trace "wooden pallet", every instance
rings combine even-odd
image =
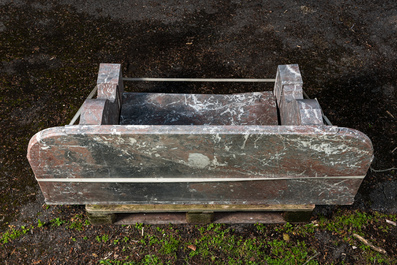
[[[179,205],[169,204],[165,205],[153,204],[148,205],[86,205],[86,210],[91,223],[96,225],[107,224],[134,224],[138,223],[157,224],[184,224],[189,223],[193,224],[214,223],[274,223],[297,222],[308,222],[315,205],[207,205]]]

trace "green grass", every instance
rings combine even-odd
[[[320,230],[326,230],[340,237],[345,242],[353,246],[357,246],[362,250],[361,255],[367,264],[396,264],[396,260],[392,261],[393,259],[377,252],[353,237],[353,234],[357,234],[365,238],[370,241],[371,236],[366,233],[366,228],[371,227],[378,230],[385,235],[391,232],[391,225],[387,225],[385,221],[386,219],[396,221],[397,217],[396,215],[389,215],[376,212],[367,213],[365,212],[349,212],[340,210],[334,215],[332,219],[320,218],[318,225]],[[374,242],[376,246],[378,243]]]
[[[60,226],[66,223],[66,221],[62,220],[59,218],[54,218],[56,219],[50,220],[51,226]]]
[[[24,235],[32,229],[33,229],[33,226],[28,227],[22,226],[18,229],[15,229],[12,225],[7,231],[2,234],[0,234],[0,242],[3,242],[1,243],[6,244]]]
[[[234,231],[219,224],[211,224],[206,227],[198,227],[201,236],[192,243],[197,249],[190,252],[189,257],[202,261],[210,260],[214,264],[263,264],[265,261],[268,264],[298,264],[306,262],[309,253],[313,254],[315,251],[307,247],[305,242],[295,241],[285,242],[282,238],[269,241],[264,240],[260,237],[246,238],[235,235]],[[263,233],[266,229],[266,225],[256,225],[258,232]],[[288,231],[292,231],[292,225],[287,224],[280,229]],[[306,264],[317,264],[314,260]]]
[[[332,219],[320,218],[319,223],[320,228],[324,229],[328,231],[342,235],[347,233],[351,235],[354,233],[362,235],[362,232],[364,228],[370,225],[374,225],[381,230],[386,233],[390,231],[390,225],[383,225],[382,223],[387,219],[394,221],[396,221],[396,215],[390,215],[382,214],[378,212],[369,213],[361,212],[350,212],[338,211],[333,217]]]
[[[83,215],[79,214],[81,215],[75,215],[73,218],[72,217],[70,222],[66,222],[68,223],[68,228],[70,229],[74,229],[78,231],[83,231],[85,227],[91,226],[89,220],[85,219],[84,219]]]
[[[316,232],[327,233],[332,236],[330,243],[337,247],[341,244],[346,244],[357,247],[355,257],[365,264],[395,264],[396,258],[381,254],[373,250],[353,237],[353,233],[359,234],[376,245],[368,231],[376,230],[386,236],[393,232],[391,225],[386,223],[386,219],[396,221],[396,215],[386,215],[375,212],[368,213],[347,211],[336,212],[331,219],[322,218],[306,224],[296,224],[272,225],[258,224],[247,226],[249,231],[235,231],[235,226],[220,224],[212,224],[181,227],[190,231],[180,231],[171,225],[154,226],[139,224],[120,227],[121,233],[111,234],[111,226],[109,232],[98,234],[96,228],[91,226],[84,215],[76,215],[67,220],[57,218],[47,221],[38,220],[36,225],[16,227],[10,226],[8,230],[0,234],[0,246],[10,244],[21,237],[30,235],[29,230],[35,233],[41,229],[50,229],[55,233],[57,229],[69,229],[71,234],[69,244],[87,243],[92,244],[105,244],[118,250],[116,259],[104,259],[97,261],[101,264],[173,264],[182,262],[192,264],[280,264],[284,265],[293,264],[302,264],[311,265],[318,264],[318,258],[323,256],[322,250],[311,245],[312,242],[316,242]],[[90,234],[82,234],[87,230],[91,230]]]
[[[96,240],[99,242],[101,242],[105,243],[109,241],[109,236],[107,234],[100,236],[96,236]]]
[[[77,215],[72,217],[70,221],[59,219],[61,218],[55,218],[47,222],[41,221],[39,218],[36,225],[33,224],[29,226],[20,226],[18,229],[14,226],[9,226],[9,229],[2,233],[0,233],[0,243],[5,244],[9,243],[14,240],[23,236],[28,232],[34,229],[42,229],[48,224],[54,229],[61,226],[66,225],[66,229],[73,229],[79,231],[83,231],[84,228],[90,226],[90,222],[81,215]],[[77,240],[72,240],[75,241]]]

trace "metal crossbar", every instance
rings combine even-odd
[[[238,79],[208,78],[123,78],[123,81],[137,81],[164,82],[275,82],[275,79]],[[69,124],[69,125],[73,125],[80,116],[82,109],[82,105]],[[96,85],[87,98],[87,99],[91,99],[93,97],[97,90],[98,86],[97,87]],[[323,114],[322,115],[327,124],[332,126],[332,124],[327,117]],[[303,91],[304,96],[309,99],[310,99],[307,94]]]
[[[256,79],[226,78],[150,78],[140,77],[138,78],[123,78],[123,81],[137,81],[164,82],[252,82],[250,83],[257,82],[275,82],[275,79]]]
[[[70,125],[74,125],[74,124],[76,121],[80,116],[82,111],[83,105],[81,105],[79,109],[69,124]],[[89,99],[93,98],[93,97],[97,91],[98,87],[98,86],[97,84],[88,96],[87,99]]]

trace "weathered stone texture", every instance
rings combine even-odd
[[[88,99],[84,102],[79,124],[92,125],[115,125],[119,124],[120,115],[120,111],[122,104],[122,95],[124,92],[124,87],[121,72],[121,65],[117,64],[101,64],[98,75],[97,86],[98,86],[97,93],[97,99]]]
[[[373,151],[371,142],[367,136],[356,130],[323,125],[321,108],[316,100],[304,100],[302,94],[302,79],[297,65],[278,66],[274,92],[268,92],[222,95],[202,95],[147,93],[125,93],[123,87],[120,64],[101,64],[98,79],[98,98],[85,101],[79,125],[50,128],[33,135],[28,148],[28,158],[48,204],[228,204],[270,205],[289,204],[294,205],[317,204],[352,204],[356,193],[372,161]],[[278,121],[277,110],[280,114],[281,126]]]
[[[124,92],[124,88],[121,71],[121,64],[100,64],[97,82],[98,88],[98,99],[108,99],[112,102],[116,101],[121,99]],[[119,107],[121,107],[121,102],[120,100]]]
[[[82,125],[111,125],[119,123],[119,119],[118,115],[119,111],[116,107],[118,106],[106,99],[88,99],[84,102],[79,124]]]
[[[182,202],[194,201],[224,203],[284,203],[347,204],[351,203],[372,158],[372,147],[369,139],[360,133],[350,129],[324,126],[320,127],[256,126],[210,126],[147,126],[69,126],[49,129],[41,132],[30,141],[29,156],[32,167],[45,194],[48,202],[77,203],[109,203]],[[49,182],[45,179],[56,179]],[[86,179],[94,179],[92,183]]]
[[[303,99],[302,80],[298,65],[294,64],[295,65],[282,65],[278,66],[274,89],[274,93],[277,99],[278,108],[280,113],[281,125],[322,125],[323,123],[321,107],[316,100]]]
[[[298,124],[301,125],[321,125],[323,124],[322,111],[320,106],[317,100],[309,99],[301,100],[303,99],[299,99],[295,101],[297,105],[296,107],[298,111],[297,116]]]
[[[123,106],[121,112],[121,125],[278,125],[277,108],[275,98],[272,92],[259,92],[257,93],[233,94],[228,95],[198,94],[175,94],[153,93],[124,93],[123,100]]]

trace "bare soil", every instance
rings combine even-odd
[[[59,206],[47,208],[26,158],[27,143],[32,135],[45,128],[67,124],[95,85],[99,63],[122,63],[124,77],[199,77],[274,78],[277,65],[295,63],[299,64],[304,79],[304,89],[310,97],[318,99],[326,115],[335,125],[357,129],[368,135],[373,143],[375,154],[372,168],[385,169],[396,167],[397,143],[397,111],[396,94],[397,80],[397,5],[396,1],[293,1],[289,0],[263,1],[82,1],[72,0],[48,1],[0,0],[0,231],[5,231],[9,225],[19,226],[59,218],[69,219],[78,214],[84,214],[83,206]],[[114,247],[108,244],[95,244],[91,241],[74,242],[75,232],[62,228],[56,230],[45,227],[28,236],[0,248],[0,257],[6,264],[27,263],[59,264],[74,263],[96,263],[108,253],[115,252]],[[395,169],[383,172],[369,171],[351,207],[317,207],[313,220],[322,215],[330,219],[338,208],[348,211],[375,211],[397,214],[397,178]],[[229,93],[271,90],[271,85],[255,84],[165,84],[151,85],[145,83],[127,85],[127,91],[156,91],[186,93]],[[328,245],[333,234],[319,232],[311,244],[322,254],[314,258],[321,264],[344,262],[352,264],[360,260],[359,253],[342,244],[338,248]],[[368,233],[386,248],[392,249],[390,255],[397,257],[395,236],[377,231],[369,226]],[[124,233],[124,227],[113,226],[87,227],[81,237],[105,233],[114,235]],[[193,226],[179,226],[182,238],[192,238]],[[255,236],[253,227],[239,226],[243,237]]]

